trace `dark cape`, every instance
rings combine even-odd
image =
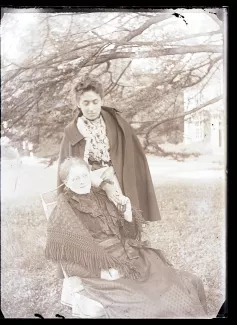
[[[110,154],[112,163],[121,188],[125,196],[129,197],[133,206],[142,211],[144,220],[149,221],[153,221],[160,220],[160,215],[155,193],[147,160],[140,142],[131,126],[127,123],[115,109],[106,107],[102,107],[101,113],[104,119],[106,125],[107,133],[110,145]],[[64,135],[61,144],[59,159],[59,166],[67,157],[74,156],[84,158],[85,142],[83,135],[78,131],[77,122],[78,115],[69,124],[65,129]],[[59,187],[62,183],[58,172],[58,185]],[[59,195],[62,191],[64,186],[61,186],[58,191]]]

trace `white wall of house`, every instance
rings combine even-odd
[[[209,105],[197,112],[188,116],[190,117],[189,122],[185,117],[184,128],[184,137],[183,139],[184,143],[193,143],[204,142],[210,145],[213,150],[223,147],[225,143],[224,138],[225,133],[224,126],[225,125],[224,120],[224,101],[221,100],[217,102]],[[184,111],[187,112],[223,94],[224,83],[223,80],[223,66],[221,68],[211,71],[203,81],[197,85],[184,90]],[[204,112],[209,112],[209,117],[204,118],[205,116]]]

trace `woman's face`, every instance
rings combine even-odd
[[[91,90],[86,92],[85,92],[81,95],[79,100],[78,105],[81,110],[84,117],[90,120],[94,120],[99,117],[101,110],[102,100],[99,94],[95,93],[95,92]]]
[[[86,167],[82,166],[74,166],[72,167],[71,167],[66,185],[69,188],[74,192],[78,194],[86,194],[90,192],[91,188],[91,176],[90,172]]]

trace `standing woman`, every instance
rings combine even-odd
[[[101,168],[108,167],[108,172],[112,170],[115,174],[116,179],[123,195],[129,198],[133,206],[142,211],[145,221],[155,221],[160,219],[160,215],[153,185],[146,157],[142,147],[133,129],[121,116],[116,109],[103,106],[103,87],[98,81],[86,76],[73,89],[73,96],[78,109],[78,114],[68,125],[65,129],[60,149],[59,166],[66,158],[74,156],[84,159],[86,155],[92,171]],[[106,182],[102,187],[111,201],[118,203],[114,186]],[[58,172],[58,186],[63,184]],[[63,185],[58,190],[59,195],[63,190]]]

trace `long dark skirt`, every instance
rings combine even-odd
[[[142,271],[142,276],[137,280],[132,280],[125,278],[121,278],[117,280],[111,281],[93,278],[81,278],[85,289],[83,293],[84,295],[101,303],[104,307],[107,318],[207,318],[207,311],[205,294],[202,282],[195,276],[186,272],[176,270],[169,265],[160,254],[158,250],[148,249],[140,249],[140,258],[133,263]]]

